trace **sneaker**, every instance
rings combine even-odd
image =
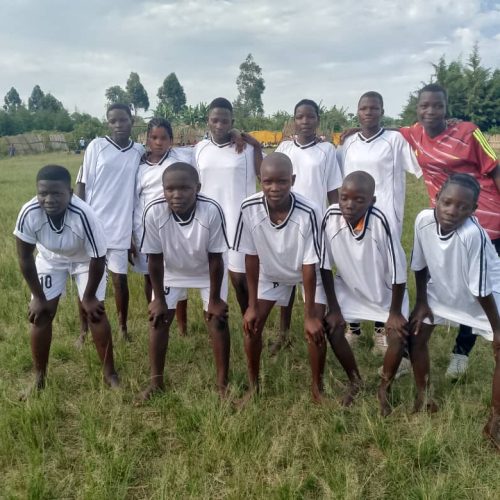
[[[445,376],[452,380],[456,380],[463,376],[467,372],[469,359],[468,356],[453,353],[450,357],[450,362],[446,371]]]
[[[374,354],[378,354],[385,355],[388,346],[387,339],[384,327],[375,327],[374,332],[374,345],[372,351]]]
[[[357,344],[360,337],[361,332],[361,328],[359,326],[357,327],[352,327],[352,326],[348,324],[346,328],[345,334],[345,338],[350,346],[353,347]]]
[[[411,361],[407,358],[403,357],[394,377],[395,381],[401,377],[410,373],[412,369]],[[379,377],[380,376],[382,376],[383,370],[383,366],[381,366],[378,370]]]

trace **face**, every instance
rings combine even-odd
[[[107,113],[107,118],[108,124],[111,134],[112,139],[118,142],[121,142],[129,139],[132,127],[132,121],[131,117],[127,113],[127,112],[121,109],[113,109]]]
[[[446,102],[444,94],[441,92],[423,92],[420,97],[417,103],[417,117],[420,123],[423,125],[424,129],[440,128],[445,122],[446,112]]]
[[[342,214],[345,219],[351,226],[355,226],[364,215],[368,209],[375,201],[373,194],[366,189],[351,182],[348,182],[343,184],[339,191],[339,204]]]
[[[358,108],[358,116],[361,127],[372,128],[379,127],[381,119],[384,113],[383,108],[379,99],[375,97],[364,97],[359,101]]]
[[[213,138],[216,142],[222,143],[227,141],[229,137],[229,132],[232,128],[234,122],[232,114],[229,109],[221,108],[215,108],[210,111],[208,119],[208,126],[211,134]]]
[[[175,213],[179,215],[183,215],[191,212],[196,202],[196,196],[200,189],[200,184],[195,182],[192,177],[187,172],[177,171],[168,172],[168,169],[163,181],[164,195],[170,209]]]
[[[477,206],[474,200],[473,192],[469,189],[457,184],[450,184],[439,194],[436,200],[436,217],[441,227],[441,231],[445,234],[453,231],[463,224],[468,217],[472,215]]]
[[[37,181],[37,198],[40,205],[49,217],[56,217],[62,215],[68,207],[72,194],[72,190],[64,181],[44,180]]]
[[[170,137],[167,131],[164,127],[153,127],[149,133],[147,139],[147,145],[152,153],[160,156],[166,153],[171,146],[172,142]]]
[[[269,203],[277,206],[285,202],[288,198],[293,184],[292,173],[285,167],[279,165],[269,164],[264,161],[261,167],[261,186],[265,196]]]
[[[308,137],[314,136],[319,125],[319,118],[316,112],[315,108],[310,105],[302,105],[297,108],[294,117],[295,131],[299,136]]]

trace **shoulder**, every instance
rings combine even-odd
[[[278,152],[283,152],[288,151],[293,148],[295,147],[293,141],[287,140],[283,141],[278,145],[278,146],[275,151]]]
[[[88,144],[88,145],[85,151],[85,153],[99,151],[106,148],[110,145],[109,141],[104,137],[98,137],[94,139]]]
[[[132,149],[142,157],[146,151],[144,147],[141,143],[138,143],[134,142],[132,146]]]
[[[18,216],[18,220],[17,229],[21,232],[27,219],[35,218],[36,217],[40,217],[43,213],[43,211],[39,204],[36,196],[22,206]]]
[[[209,197],[200,192],[197,195],[197,206],[203,210],[212,211],[216,211],[220,215],[224,214],[222,208],[220,204],[212,198]]]
[[[325,141],[323,142],[317,142],[314,147],[314,148],[319,150],[325,153],[326,154],[330,154],[336,150],[335,146],[330,142]]]
[[[212,142],[208,139],[203,139],[194,146],[194,152],[197,153],[204,149],[213,145]]]
[[[193,153],[195,150],[196,146],[181,146],[179,147],[173,147],[170,154],[172,159],[176,161],[180,161],[188,163],[191,163]]]
[[[148,217],[152,217],[154,218],[159,215],[168,211],[168,205],[165,199],[163,197],[157,198],[149,202],[144,209],[144,218]]]
[[[475,216],[470,216],[457,230],[457,232],[461,238],[469,241],[473,241],[475,240],[479,241],[483,244],[488,238],[485,231],[478,221]]]
[[[416,216],[415,223],[415,229],[419,230],[430,225],[436,225],[436,221],[434,213],[434,209],[429,208],[423,210]]]
[[[315,213],[320,212],[320,208],[319,207],[316,203],[309,199],[298,193],[294,192],[293,194],[295,199],[295,206],[304,210],[308,211],[317,212]]]
[[[323,226],[333,221],[340,220],[342,219],[342,214],[338,203],[337,203],[330,205],[327,209],[323,217]]]
[[[247,211],[253,207],[260,205],[264,206],[264,196],[263,192],[258,192],[244,199],[241,205],[241,210],[243,211]]]

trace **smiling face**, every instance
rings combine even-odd
[[[73,192],[66,182],[58,180],[39,180],[37,183],[37,198],[40,205],[50,218],[56,218],[62,216],[68,207]]]
[[[164,127],[153,127],[148,134],[147,141],[147,145],[152,154],[158,157],[162,156],[169,150],[172,145],[172,140],[169,135],[167,131]]]
[[[363,183],[345,180],[339,191],[339,206],[342,214],[346,221],[354,228],[364,216],[371,205],[375,202],[375,198],[373,194],[373,189]]]
[[[474,198],[474,194],[472,190],[466,187],[456,184],[451,183],[442,190],[438,195],[436,199],[436,217],[443,234],[447,234],[454,231],[465,222],[465,220],[473,214],[477,206]]]
[[[196,196],[200,189],[200,184],[195,181],[190,173],[185,171],[175,170],[171,171],[167,168],[163,178],[164,195],[170,209],[177,215],[182,218],[182,217],[191,213],[196,203]]]
[[[384,112],[382,104],[378,98],[374,97],[362,97],[359,102],[357,112],[361,128],[368,130],[379,129],[382,117]]]
[[[446,115],[447,107],[445,95],[440,91],[425,91],[420,94],[417,104],[417,118],[424,128],[431,136],[434,134],[439,133],[446,128]]]
[[[132,119],[125,110],[121,109],[113,109],[107,112],[107,120],[111,138],[118,144],[122,144],[129,140],[132,128]]]
[[[295,132],[299,136],[299,140],[310,140],[314,139],[319,123],[319,117],[314,107],[308,104],[304,104],[299,106],[298,106],[295,112],[294,117]]]
[[[230,131],[233,127],[234,120],[231,111],[225,108],[214,108],[209,112],[208,121],[208,126],[211,134],[215,142],[222,144],[228,142],[230,139]]]

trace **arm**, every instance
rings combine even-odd
[[[149,313],[149,321],[151,321],[153,327],[157,327],[160,322],[164,321],[168,312],[168,308],[164,296],[164,286],[163,282],[164,276],[164,268],[163,253],[158,254],[148,254],[148,270],[154,294],[154,298],[149,305],[148,309]]]
[[[244,141],[254,147],[254,164],[255,174],[260,180],[260,167],[263,159],[262,148],[261,143],[250,134],[246,133],[242,133],[241,135]]]
[[[87,285],[82,300],[82,306],[88,317],[91,322],[98,322],[104,311],[104,304],[97,299],[96,292],[105,271],[105,265],[106,257],[103,256],[98,258],[91,258],[89,265],[88,278]]]
[[[492,294],[490,294],[484,297],[477,297],[477,299],[484,311],[489,321],[494,335],[493,344],[494,351],[500,348],[500,319],[496,303]]]
[[[392,293],[391,304],[388,318],[386,322],[386,330],[389,331],[394,330],[401,338],[405,338],[408,334],[408,322],[401,312],[402,305],[405,292],[406,283],[392,284]]]
[[[207,314],[208,312],[209,319],[213,316],[225,319],[227,319],[228,311],[228,307],[225,301],[222,300],[220,296],[222,282],[224,274],[224,261],[221,253],[213,253],[209,252],[208,255],[210,282],[210,294]]]
[[[328,303],[328,312],[325,318],[326,327],[328,335],[332,335],[337,331],[345,331],[345,322],[335,292],[333,274],[330,269],[321,268],[320,272]]]
[[[428,269],[427,266],[421,270],[415,271],[416,291],[416,301],[415,306],[410,316],[410,328],[414,335],[418,335],[419,331],[424,319],[427,318],[434,322],[433,314],[428,304],[427,295]]]
[[[246,147],[246,143],[241,133],[238,129],[234,128],[230,130],[230,137],[231,141],[235,146],[236,152],[239,154],[243,152],[243,151]]]
[[[302,267],[304,294],[304,326],[307,340],[319,344],[324,340],[324,331],[321,319],[316,317],[315,304],[316,278],[316,264],[304,264]]]
[[[260,263],[258,255],[253,255],[245,254],[245,266],[247,279],[248,293],[248,307],[243,319],[244,332],[248,336],[252,335],[256,330],[257,311],[258,303],[258,289],[259,269]]]
[[[497,189],[500,194],[500,167],[498,164],[495,169],[491,172],[491,176],[493,179],[495,183]]]

